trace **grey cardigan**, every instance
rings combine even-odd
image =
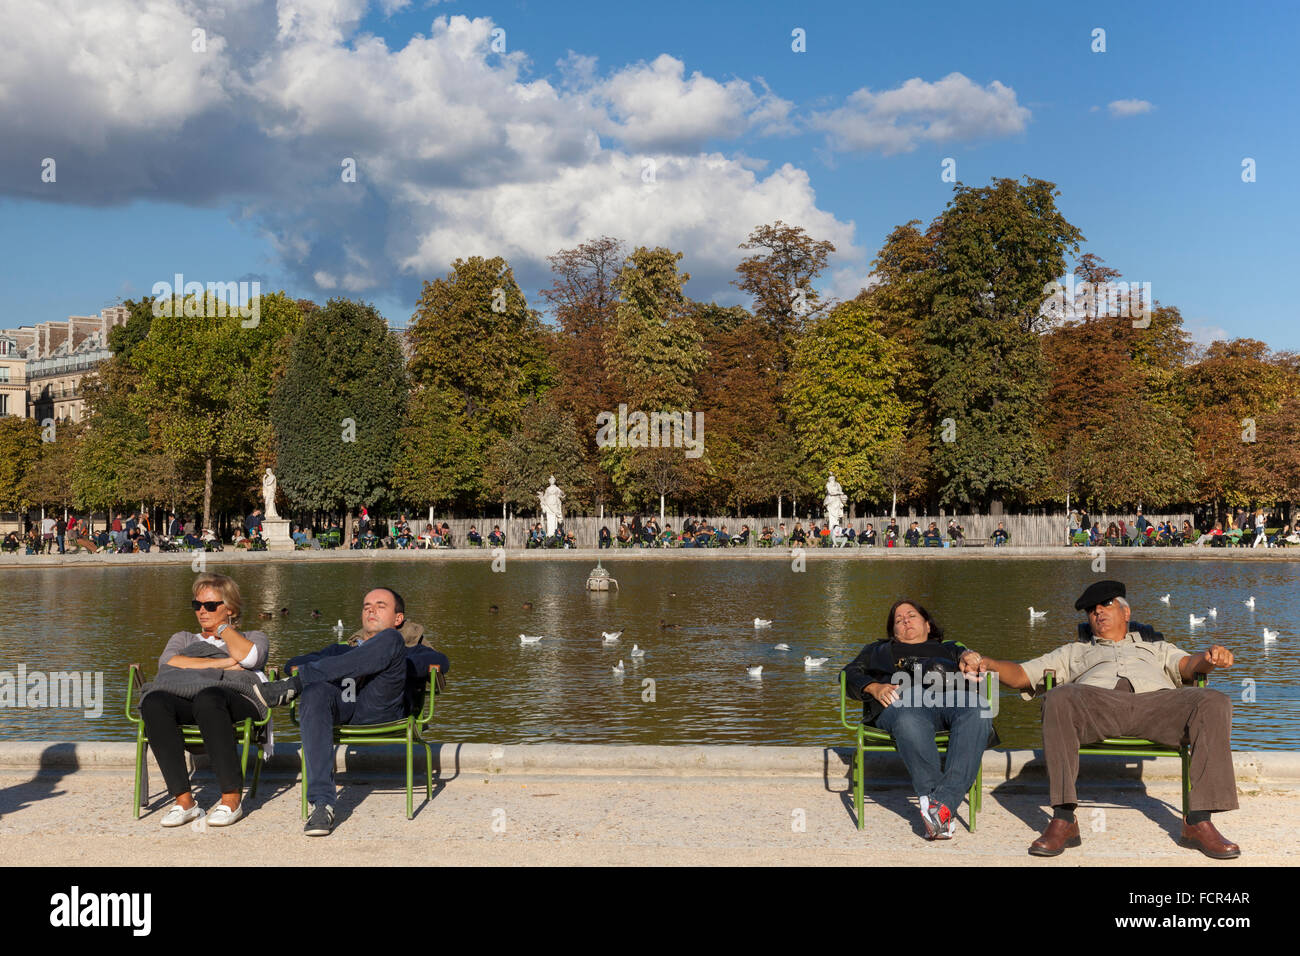
[[[260,719],[268,714],[265,705],[252,691],[252,687],[263,679],[260,673],[265,663],[268,647],[268,638],[263,632],[251,631],[242,635],[254,645],[256,659],[252,667],[233,670],[214,668],[182,668],[170,666],[167,662],[175,655],[218,658],[229,656],[224,644],[217,645],[203,639],[200,635],[188,632],[178,632],[170,638],[160,658],[157,677],[142,688],[141,699],[155,691],[165,691],[191,700],[199,691],[212,686],[228,686],[256,705]]]

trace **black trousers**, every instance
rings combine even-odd
[[[191,787],[186,762],[181,726],[198,724],[222,793],[241,792],[243,785],[234,724],[248,718],[259,719],[257,707],[241,694],[229,688],[211,687],[201,691],[191,700],[163,691],[149,693],[141,703],[140,710],[148,739],[164,777],[169,793],[174,797],[190,791]]]

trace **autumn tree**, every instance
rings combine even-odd
[[[788,225],[779,220],[771,224],[758,226],[738,248],[756,253],[741,261],[736,270],[740,277],[732,283],[752,297],[754,313],[767,323],[781,348],[781,370],[784,371],[795,341],[805,324],[819,316],[824,308],[821,297],[814,283],[824,270],[835,247],[830,241],[812,239],[802,227]]]

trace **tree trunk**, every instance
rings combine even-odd
[[[213,476],[212,457],[207,457],[205,461],[203,528],[207,529],[211,527],[211,505],[213,486]]]
[[[779,523],[782,519],[782,511],[783,497],[779,493],[778,498],[778,513],[777,517]]]
[[[353,530],[353,515],[350,507],[347,507],[345,513],[344,533],[343,540],[339,546],[346,549],[351,547],[352,534]]]
[[[895,489],[893,493],[891,505],[890,516],[892,518],[896,518],[897,514],[897,490]]]
[[[661,528],[664,521],[664,497],[661,493],[660,498],[660,522]]]

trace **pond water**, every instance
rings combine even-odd
[[[607,560],[622,589],[613,593],[586,592],[587,565],[568,561],[516,561],[503,573],[492,573],[489,562],[376,561],[240,565],[231,570],[246,599],[244,626],[268,633],[273,664],[332,642],[336,618],[355,628],[364,591],[381,583],[395,587],[452,662],[449,691],[441,698],[431,739],[491,743],[841,745],[850,740],[838,717],[838,672],[865,644],[883,635],[884,618],[894,599],[907,596],[928,606],[951,637],[990,656],[1024,660],[1072,639],[1081,616],[1072,603],[1087,585],[1099,579],[1087,560],[809,561],[801,574],[785,559],[735,561],[702,555],[698,560]],[[82,708],[0,708],[0,737],[12,740],[127,740],[135,733],[123,715],[127,666],[138,661],[151,676],[169,634],[192,626],[189,565],[170,567],[85,567],[0,570],[0,671],[102,671],[103,715],[89,719]],[[1237,664],[1212,676],[1210,684],[1233,697],[1236,750],[1300,748],[1300,618],[1296,566],[1289,562],[1112,560],[1105,576],[1125,581],[1136,620],[1152,624],[1191,652],[1217,641],[1234,650]],[[1041,747],[1038,706],[1003,690],[997,725],[1005,747]],[[1191,631],[1187,615],[1217,605],[1218,618]],[[805,670],[804,655],[830,658],[821,669]],[[624,631],[616,646],[602,645],[601,631]],[[294,727],[278,721],[278,737],[294,740]],[[1046,619],[1030,623],[1028,606],[1048,611]],[[520,633],[545,637],[536,645],[521,646]],[[773,620],[772,627],[755,629],[755,616]],[[610,669],[622,658],[626,672],[619,678]],[[1281,632],[1266,646],[1263,627]],[[630,656],[633,643],[646,650],[644,659]],[[746,668],[760,665],[761,679],[749,678]],[[273,620],[258,620],[261,610],[276,610]],[[1257,602],[1253,613],[1242,604],[1252,594]]]

